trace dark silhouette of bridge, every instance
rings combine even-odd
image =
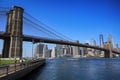
[[[23,15],[24,11],[23,8],[15,6],[14,5],[13,9],[12,9],[9,11],[8,11],[7,15],[6,30],[7,31],[3,32],[1,30],[0,35],[0,39],[3,39],[4,41],[3,48],[2,57],[5,58],[10,58],[8,57],[12,58],[10,57],[14,58],[15,57],[22,58],[22,42],[25,41],[37,43],[39,42],[48,43],[60,44],[67,45],[82,47],[97,49],[103,51],[104,51],[105,56],[103,57],[108,58],[112,57],[112,55],[113,53],[118,54],[120,54],[120,52],[113,50],[112,48],[108,46],[108,48],[103,47],[95,46],[79,43],[74,42],[72,41],[61,39],[53,39],[45,37],[35,36],[34,36],[23,34]]]

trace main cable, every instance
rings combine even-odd
[[[24,21],[25,20],[31,24],[32,24],[31,28],[32,27],[39,31],[40,33],[42,30],[43,33],[47,33],[46,34],[55,38],[59,38],[53,35],[49,33],[51,32],[44,30],[46,29],[41,28],[41,26],[36,23],[35,23],[28,19],[24,17]]]
[[[65,39],[65,40],[71,40],[72,41],[73,40],[67,37],[67,36],[65,36],[62,34],[56,31],[50,27],[44,24],[45,24],[38,20],[39,20],[31,16],[31,15],[25,12],[25,16],[27,16],[32,19],[31,20],[34,20],[36,23],[39,23],[40,25],[43,25],[41,27],[47,30],[47,31],[49,31],[50,33],[55,34],[57,36],[61,37],[62,39]],[[49,29],[51,30],[50,32]],[[53,31],[52,33],[51,31]],[[43,26],[44,26],[44,27]],[[53,32],[54,32],[54,33]]]

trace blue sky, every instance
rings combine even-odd
[[[98,44],[99,40],[99,34],[103,34],[104,35],[104,39],[107,40],[108,33],[112,35],[114,39],[113,39],[115,43],[119,43],[120,45],[120,36],[119,38],[120,30],[120,0],[1,0],[0,2],[0,6],[9,7],[15,5],[23,7],[25,11],[26,12],[30,14],[34,17],[38,19],[46,24],[57,31],[73,39],[74,40],[78,40],[83,43],[84,43],[89,40],[90,42],[93,38],[94,39],[97,41]],[[0,29],[4,29],[4,27],[0,27]]]

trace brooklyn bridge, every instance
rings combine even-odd
[[[104,42],[103,39],[103,35],[100,35],[100,44],[99,46],[95,45],[91,45],[77,42],[75,42],[71,39],[62,34],[57,32],[53,29],[43,23],[39,22],[36,18],[32,17],[31,15],[26,12],[25,11],[22,7],[14,6],[11,8],[0,8],[0,16],[5,16],[6,18],[5,23],[6,27],[5,31],[0,31],[0,39],[3,40],[2,58],[2,59],[6,59],[15,58],[15,64],[6,65],[4,66],[0,66],[0,79],[3,80],[8,80],[8,79],[12,80],[17,79],[24,76],[25,75],[42,65],[46,62],[46,60],[41,58],[42,59],[33,59],[29,61],[20,63],[18,62],[17,64],[16,59],[17,58],[21,60],[22,60],[23,56],[23,43],[24,41],[29,42],[33,43],[31,44],[42,43],[48,43],[55,44],[66,45],[85,48],[90,48],[95,50],[99,50],[100,52],[104,52],[104,58],[113,58],[113,56],[117,54],[120,55],[120,51],[114,48],[111,39],[111,37],[110,36],[107,42]],[[31,32],[35,32],[34,29],[37,29],[40,33],[41,34],[46,34],[42,36],[37,34],[35,35],[27,34],[23,33],[24,29],[26,26],[29,27],[28,31],[31,30],[33,31]],[[66,65],[62,64],[60,64],[64,66]],[[29,24],[29,26],[27,25],[25,24]],[[56,66],[54,65],[53,65],[51,66]],[[29,54],[28,52],[27,54]],[[71,64],[73,63],[69,63]],[[71,66],[73,65],[69,65]],[[39,24],[40,23],[42,24]]]
[[[22,47],[23,41],[31,42],[35,44],[36,43],[42,42],[43,43],[50,43],[57,44],[68,45],[82,47],[91,48],[99,50],[104,51],[104,56],[105,58],[109,58],[112,57],[113,54],[120,54],[120,52],[117,51],[113,49],[112,44],[111,46],[111,41],[108,41],[104,47],[98,46],[89,45],[85,44],[79,43],[74,42],[69,39],[64,39],[66,38],[62,36],[57,34],[51,29],[51,32],[49,29],[49,31],[43,27],[40,27],[43,25],[39,25],[31,20],[33,17],[27,13],[23,11],[25,10],[24,9],[20,7],[16,6],[13,7],[13,8],[9,10],[10,9],[1,9],[1,15],[6,14],[7,18],[6,23],[6,31],[4,32],[5,31],[0,31],[0,39],[4,40],[2,56],[4,58],[12,58],[16,57],[18,58],[22,58]],[[44,29],[45,30],[47,31],[40,31],[45,33],[48,32],[47,35],[51,36],[50,37],[36,36],[23,34],[23,24],[25,20],[31,24],[31,25],[33,24]],[[26,14],[27,16],[27,17],[25,16]],[[37,28],[36,26],[35,28]]]

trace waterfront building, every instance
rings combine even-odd
[[[45,44],[44,43],[43,49],[43,53],[42,58],[46,58],[46,55],[48,51],[48,46]]]
[[[84,48],[82,47],[78,48],[80,49],[80,54],[83,59],[84,56]]]
[[[62,47],[63,51],[63,55],[64,57],[67,53],[67,49],[66,51],[67,45],[63,45]]]
[[[56,48],[54,48],[56,47],[52,48],[51,54],[51,58],[55,58],[56,56],[55,52],[56,54],[55,50],[56,52]]]
[[[95,55],[91,48],[87,48],[87,57],[95,57]]]
[[[63,45],[57,44],[56,45],[56,56],[59,57],[63,57]]]
[[[55,48],[55,51],[56,57],[64,57],[69,56],[67,57],[72,56],[72,47],[68,45],[59,45],[57,44]]]
[[[76,57],[80,57],[80,48],[76,46],[71,47],[73,48],[73,57],[78,58]],[[74,41],[77,43],[79,43],[79,41]]]
[[[43,44],[38,44],[35,49],[35,57],[38,58],[45,58],[46,53],[48,49],[47,45]]]
[[[49,48],[46,52],[45,58],[51,58],[51,54],[52,50],[50,49]]]
[[[66,56],[67,56],[71,57],[73,52],[72,47],[68,45],[65,49],[66,51]]]

